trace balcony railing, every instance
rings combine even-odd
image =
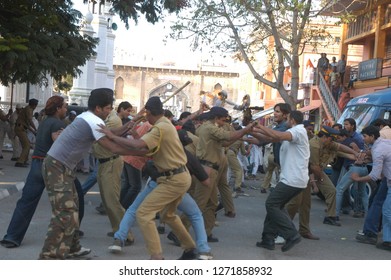
[[[371,13],[362,15],[357,17],[354,21],[348,24],[347,39],[357,36],[364,33],[372,31],[375,27],[375,26],[377,11],[372,11]]]

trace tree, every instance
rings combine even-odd
[[[72,8],[72,0],[1,0],[0,5],[0,82],[5,85],[17,83],[45,84],[47,74],[58,80],[68,75],[75,77],[81,74],[81,70],[77,68],[83,65],[94,55],[98,39],[78,33],[83,22],[82,13]],[[164,10],[171,12],[177,12],[186,5],[187,0],[112,0],[113,7],[112,11],[119,14],[120,18],[128,26],[128,20],[132,19],[137,22],[138,14],[144,14],[149,22],[154,23],[159,20],[159,14]],[[93,1],[103,3],[103,0],[84,0],[84,2]]]
[[[321,27],[309,26],[312,20],[319,19],[319,15],[322,10],[311,0],[230,0],[222,1],[198,0],[189,2],[191,8],[182,11],[177,22],[172,25],[171,37],[175,39],[192,39],[192,47],[197,48],[203,44],[213,45],[215,49],[225,53],[229,53],[245,62],[255,79],[277,90],[285,101],[295,108],[298,101],[297,96],[299,85],[299,56],[314,37],[329,37],[328,32]],[[267,57],[274,79],[267,79],[265,73],[259,73],[256,68],[255,63],[260,52],[264,53],[263,58]],[[283,85],[285,65],[290,66],[292,76],[290,92]],[[331,2],[336,0],[324,1]]]

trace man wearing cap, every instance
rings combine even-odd
[[[68,116],[64,119],[65,124],[68,125],[73,122],[77,115],[76,111],[72,111],[74,110],[70,111]]]
[[[332,162],[337,155],[349,158],[355,160],[359,154],[347,146],[338,143],[334,141],[339,132],[331,127],[323,126],[319,133],[309,141],[310,147],[310,158],[309,163],[310,169],[310,173],[314,174],[314,179],[316,180],[319,191],[324,195],[327,208],[327,214],[322,223],[335,226],[342,226],[337,220],[336,213],[336,188],[324,171],[327,165]]]
[[[180,219],[176,214],[176,209],[182,198],[189,188],[191,183],[191,176],[186,166],[187,158],[175,128],[169,120],[164,115],[163,104],[158,96],[152,96],[145,105],[146,118],[153,126],[149,132],[145,134],[139,139],[128,139],[116,136],[105,128],[102,128],[102,132],[107,134],[108,137],[123,147],[146,150],[143,155],[151,156],[158,171],[157,182],[157,187],[144,199],[137,212],[137,220],[151,258],[154,260],[164,259],[159,236],[155,222],[155,214],[161,212],[161,220],[169,225],[179,240],[184,252],[181,259],[192,259],[196,257],[195,250],[196,246],[191,236],[182,223]]]
[[[15,132],[19,139],[22,147],[22,151],[19,158],[15,164],[15,167],[26,167],[29,165],[27,164],[30,150],[30,142],[27,135],[27,130],[30,130],[34,134],[36,134],[37,129],[32,119],[33,117],[33,112],[36,108],[38,104],[38,99],[30,99],[28,106],[27,106],[21,110],[16,121]]]
[[[79,243],[79,234],[77,233],[79,228],[79,203],[76,188],[74,182],[76,177],[75,174],[76,165],[89,151],[93,143],[97,142],[107,149],[116,154],[140,154],[145,151],[133,150],[117,145],[102,133],[98,131],[99,125],[103,125],[104,121],[112,110],[113,102],[113,90],[105,88],[93,89],[88,100],[88,111],[81,114],[68,126],[62,132],[48,151],[43,163],[42,172],[46,188],[52,208],[52,215],[45,241],[38,259],[65,259],[71,257],[76,257],[88,254],[92,250],[81,247]],[[110,130],[116,135],[122,135],[130,129],[134,125],[134,121],[129,123],[117,129]]]
[[[233,142],[242,137],[246,134],[252,131],[253,124],[250,124],[244,128],[236,131],[225,131],[222,127],[226,122],[228,115],[228,111],[221,107],[212,107],[210,111],[206,113],[207,121],[202,124],[196,131],[199,141],[197,148],[196,155],[199,160],[208,174],[210,179],[210,186],[205,189],[205,186],[197,182],[195,187],[194,198],[203,214],[206,232],[208,236],[208,242],[218,242],[218,239],[211,234],[215,224],[215,211],[218,205],[218,192],[217,183],[220,165],[224,155],[223,148],[224,146],[228,146]],[[188,220],[184,219],[185,226],[191,226]]]
[[[16,104],[14,112],[11,115],[9,119],[10,126],[11,132],[11,137],[13,152],[11,160],[13,161],[17,161],[21,153],[21,144],[19,139],[16,135],[15,133],[16,121],[20,112],[23,108],[23,106],[21,103],[17,103],[19,104]]]

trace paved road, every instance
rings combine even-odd
[[[260,193],[259,188],[263,176],[259,174],[259,180],[245,181],[249,185],[257,189],[250,188],[245,191],[249,196],[240,196],[234,200],[237,213],[236,218],[226,218],[222,212],[218,214],[217,219],[219,226],[215,228],[214,235],[219,238],[220,242],[210,244],[212,248],[215,259],[224,260],[360,260],[389,260],[391,256],[390,252],[377,249],[371,245],[357,243],[354,239],[357,230],[362,228],[363,220],[346,215],[341,217],[342,228],[322,224],[325,206],[324,202],[316,197],[312,197],[311,225],[313,233],[321,237],[319,241],[304,240],[290,251],[282,253],[278,245],[275,251],[270,251],[256,247],[255,243],[259,240],[265,213],[264,203],[267,195]],[[149,258],[139,229],[136,225],[133,230],[136,240],[134,245],[126,248],[122,254],[114,255],[108,252],[107,248],[113,240],[105,234],[111,230],[107,216],[99,215],[94,209],[100,202],[99,190],[96,185],[85,197],[85,214],[81,229],[86,233],[81,241],[83,246],[92,248],[91,258],[95,260],[125,260],[129,259],[140,260]],[[50,217],[51,210],[45,191],[40,203],[21,247],[13,249],[7,249],[0,246],[0,260],[33,260],[37,258],[43,243]],[[17,200],[20,196],[17,186],[21,187],[29,169],[17,168],[13,167],[13,162],[9,161],[10,154],[5,153],[5,159],[1,160],[0,191],[4,196],[0,198],[0,237],[4,236]],[[165,235],[161,235],[162,244],[165,258],[171,260],[178,258],[183,253],[181,249],[172,245]],[[86,179],[86,175],[79,174],[79,178],[82,182]]]

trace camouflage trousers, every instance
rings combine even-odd
[[[74,183],[75,177],[74,171],[68,168],[60,162],[47,155],[43,163],[42,172],[46,188],[52,208],[52,215],[45,241],[38,259],[66,259],[72,253],[79,251],[81,248],[79,241],[78,231],[79,227],[79,214],[78,205],[79,205],[77,193]]]

